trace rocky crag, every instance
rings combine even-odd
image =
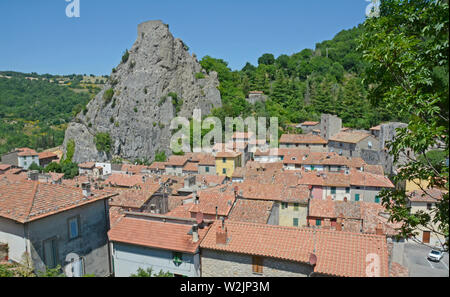
[[[190,56],[187,46],[179,39],[175,39],[169,30],[169,26],[159,21],[149,21],[139,25],[137,40],[129,51],[128,57],[124,56],[121,63],[114,69],[106,86],[69,125],[66,131],[64,143],[64,149],[72,139],[75,143],[74,162],[97,161],[104,161],[116,156],[131,160],[146,158],[152,160],[157,151],[164,151],[170,153],[169,145],[172,132],[169,128],[171,120],[177,116],[192,117],[193,108],[200,108],[203,115],[209,114],[212,108],[221,106],[221,98],[218,90],[219,82],[215,71],[207,74],[198,62],[195,55]],[[111,152],[98,151],[95,142],[95,137],[100,133],[108,133],[111,139]]]

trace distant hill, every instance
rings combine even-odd
[[[83,82],[86,78],[76,75],[66,76],[42,75],[5,71],[0,73],[0,155],[14,148],[27,146],[39,150],[57,146],[62,144],[66,127],[75,114],[81,111],[89,101],[100,89],[98,85]]]

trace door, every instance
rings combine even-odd
[[[430,231],[423,231],[423,240],[422,238],[423,243],[429,243],[430,241]]]

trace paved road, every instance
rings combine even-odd
[[[440,262],[433,262],[428,260],[427,256],[431,249],[426,246],[414,243],[405,243],[404,248],[404,264],[409,268],[409,277],[449,277],[449,254],[444,252],[444,256]]]

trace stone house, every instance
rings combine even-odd
[[[139,268],[146,269],[151,268],[154,273],[165,272],[169,272],[177,276],[182,276],[197,277],[201,276],[200,252],[199,245],[207,233],[208,227],[204,222],[197,223],[195,219],[174,218],[162,216],[143,215],[131,214],[125,214],[125,216],[119,219],[112,227],[108,234],[111,245],[111,250],[114,275],[117,277],[127,277],[137,272]]]
[[[1,163],[11,165],[15,167],[19,167],[28,170],[28,169],[34,162],[36,165],[40,165],[39,160],[39,155],[35,150],[28,148],[16,148],[15,150],[9,153],[3,155],[1,159]]]
[[[312,121],[305,121],[297,126],[297,127],[302,129],[303,133],[306,134],[313,132],[313,130],[319,129],[320,127],[320,122]]]
[[[313,152],[328,152],[327,145],[327,140],[322,137],[318,135],[308,134],[284,134],[280,137],[279,144],[279,148],[296,148],[300,149],[309,150]]]
[[[39,161],[39,165],[44,168],[48,165],[54,161],[56,161],[59,159],[57,154],[50,152],[43,152],[38,154]]]
[[[364,160],[364,156],[369,154],[370,151],[374,152],[374,154],[378,154],[380,148],[378,139],[368,133],[355,131],[349,132],[340,132],[333,136],[329,138],[328,143],[328,147],[330,152],[335,152],[342,156],[351,157],[362,157]]]
[[[182,176],[183,174],[183,169],[186,164],[188,161],[188,157],[184,156],[180,156],[174,155],[172,157],[171,155],[165,165],[165,173],[168,175]]]
[[[202,258],[201,267],[203,277],[253,277],[258,276],[281,277],[337,276],[357,277],[374,276],[385,277],[389,275],[388,251],[386,237],[379,235],[371,235],[316,229],[278,226],[230,221],[222,222],[216,221],[211,227],[200,245]],[[378,270],[368,275],[365,269],[360,269],[367,266],[367,256],[377,253],[380,266]],[[356,249],[360,252],[356,254],[348,252]]]
[[[9,244],[9,259],[15,262],[22,262],[24,256],[29,257],[35,270],[42,271],[47,267],[52,268],[60,264],[67,276],[81,276],[85,274],[93,274],[97,276],[109,276],[111,272],[109,262],[109,256],[107,232],[109,228],[108,199],[116,194],[99,191],[91,191],[90,184],[83,184],[83,189],[33,181],[25,181],[16,183],[0,186],[0,242]]]
[[[82,163],[78,164],[79,172],[80,176],[81,175],[93,176],[94,172],[94,168],[96,167],[96,163],[94,162],[84,162],[86,163]]]
[[[216,175],[216,167],[215,157],[211,155],[208,155],[208,156],[201,159],[198,164],[198,174],[203,175]]]

